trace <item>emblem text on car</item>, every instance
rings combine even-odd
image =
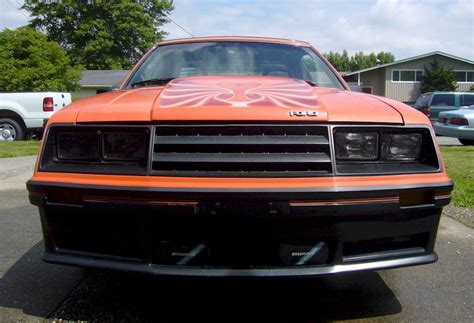
[[[318,115],[317,111],[290,111],[289,114],[290,116],[305,117],[316,117]]]

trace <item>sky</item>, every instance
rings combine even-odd
[[[332,0],[279,1],[272,0],[174,0],[175,8],[170,15],[172,19],[195,36],[230,35],[280,37],[307,41],[323,52],[348,50],[350,54],[360,51],[369,52],[389,51],[393,53],[397,60],[434,51],[439,51],[474,60],[474,0]],[[0,0],[0,30],[7,28],[15,28],[28,22],[28,13],[19,9],[23,0]],[[167,39],[190,37],[184,31],[171,22],[162,27],[168,34]]]

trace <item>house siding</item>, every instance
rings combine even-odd
[[[368,86],[372,87],[372,94],[383,96],[385,92],[385,74],[383,69],[379,70],[374,70],[361,74],[361,85],[365,87]]]
[[[470,82],[468,83],[458,83],[458,86],[457,91],[460,92],[468,92],[471,86],[474,85],[474,82]]]
[[[78,99],[79,99],[95,95],[97,94],[97,90],[102,89],[104,88],[89,88],[82,87],[77,91],[72,93],[73,98]]]
[[[407,69],[423,70],[425,66],[429,67],[430,63],[436,59],[442,63],[447,68],[455,70],[474,70],[474,64],[471,64],[450,58],[440,55],[435,55],[423,58],[404,63],[393,65],[385,68],[385,96],[403,102],[414,103],[421,93],[420,89],[421,85],[420,83],[404,83],[392,82],[391,77],[392,70]],[[470,86],[474,84],[474,83],[459,83],[457,91],[468,91]]]

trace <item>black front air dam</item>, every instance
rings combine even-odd
[[[83,198],[77,205],[48,198],[55,189],[64,189],[59,185],[29,182],[30,201],[39,206],[45,242],[44,260],[48,262],[88,267],[104,268],[163,275],[204,276],[298,276],[319,275],[350,271],[383,269],[431,263],[437,260],[434,247],[442,206],[449,202],[449,198],[437,199],[431,204],[403,207],[388,197],[420,187],[396,188],[375,191],[343,192],[286,192],[274,192],[270,194],[263,192],[241,192],[237,194],[208,192],[163,192],[150,190],[139,192],[122,189],[115,191],[98,187],[73,187]],[[317,196],[324,201],[329,195],[333,198],[367,198],[367,202],[350,205],[320,205],[291,203],[295,196],[305,198]],[[451,183],[428,188],[443,197],[452,190]],[[186,260],[194,252],[200,255]],[[311,250],[316,251],[314,256],[308,256]],[[304,256],[309,260],[298,263]]]

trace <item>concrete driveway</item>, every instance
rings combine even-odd
[[[457,138],[440,136],[437,136],[437,140],[439,144],[439,145],[446,146],[462,146],[462,145]]]
[[[266,320],[293,321],[303,320],[418,321],[446,322],[459,321],[474,322],[474,230],[446,216],[442,218],[436,248],[440,258],[437,264],[377,272],[370,272],[318,278],[265,280],[245,279],[197,279],[175,280],[104,272],[84,274],[82,270],[76,268],[46,264],[40,261],[42,249],[40,225],[36,208],[29,204],[24,184],[32,172],[35,157],[0,159],[0,178],[3,184],[0,188],[0,322],[35,321],[47,318],[54,319],[104,321],[132,321],[183,320],[186,316],[195,319],[248,320],[262,317]]]

